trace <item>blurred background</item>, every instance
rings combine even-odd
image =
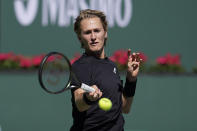
[[[80,44],[73,30],[73,23],[80,10],[88,8],[101,10],[105,12],[109,21],[108,39],[105,51],[108,56],[112,56],[120,50],[130,49],[136,52],[142,52],[145,58],[144,69],[138,79],[138,85],[134,102],[132,106],[131,114],[125,115],[125,131],[196,131],[197,127],[196,123],[197,119],[197,104],[195,101],[197,97],[196,93],[197,89],[197,77],[195,70],[197,67],[197,57],[196,53],[197,45],[197,14],[197,1],[193,0],[96,0],[0,0],[0,131],[41,131],[45,130],[52,131],[68,131],[72,123],[72,111],[70,98],[70,92],[65,92],[59,95],[51,95],[44,92],[40,87],[37,78],[37,68],[28,71],[27,66],[22,66],[23,70],[17,70],[10,68],[4,68],[5,60],[7,54],[14,54],[18,56],[29,57],[37,56],[41,54],[45,54],[51,51],[58,51],[64,53],[72,59],[76,53],[82,53],[83,49],[80,48]],[[124,70],[121,74],[122,79],[125,79]]]

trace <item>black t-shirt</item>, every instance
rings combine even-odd
[[[88,110],[83,112],[79,112],[75,104],[74,99],[74,89],[71,90],[72,96],[72,100],[71,98],[73,109],[73,113],[72,111],[73,119],[73,126],[71,127],[71,131],[123,131],[124,119],[122,115],[122,85],[118,71],[116,66],[112,61],[107,58],[103,59],[99,59],[93,56],[88,56],[87,54],[83,54],[83,56],[72,65],[72,70],[80,81],[90,86],[95,85],[102,91],[103,95],[102,97],[104,97],[109,98],[112,102],[112,106],[111,110],[107,111],[103,111],[98,107],[98,103],[93,104]],[[73,79],[72,84],[75,84],[75,81]]]

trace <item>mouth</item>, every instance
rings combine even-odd
[[[97,42],[93,42],[89,44],[92,46],[95,46],[99,43]]]

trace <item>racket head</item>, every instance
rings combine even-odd
[[[66,56],[61,53],[57,52],[49,52],[43,59],[39,67],[38,74],[39,82],[42,88],[47,92],[51,94],[58,94],[68,89],[70,89],[69,88],[71,81],[71,65],[69,60]]]

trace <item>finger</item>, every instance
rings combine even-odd
[[[93,92],[91,92],[87,95],[92,96],[93,96],[95,91]]]
[[[140,53],[137,53],[136,56],[136,61],[139,62],[140,62]]]
[[[143,61],[143,59],[140,59],[140,63],[144,62]]]
[[[132,55],[132,61],[135,61],[136,59],[136,54],[134,52]]]
[[[102,94],[99,88],[95,85],[91,86],[96,90],[92,93],[92,98],[95,99],[97,99],[101,97],[102,95]]]
[[[93,98],[98,98],[98,93],[94,93]]]
[[[141,62],[132,61],[134,62],[129,62],[128,65],[128,67],[133,67],[133,65],[139,65],[140,63]]]
[[[134,69],[134,70],[139,67],[139,62],[134,62],[133,61],[132,66]]]
[[[132,65],[139,65],[139,62],[133,61],[135,62],[129,63]]]
[[[99,89],[95,92],[97,97],[99,96],[100,89],[99,91]]]
[[[98,88],[96,85],[92,85],[92,88],[96,89],[95,90],[93,93],[97,92]]]
[[[99,99],[102,95],[102,93],[99,89]]]
[[[100,89],[96,88],[95,92],[96,96],[97,99],[99,97]]]
[[[100,92],[99,97],[100,99],[102,96],[102,92]]]
[[[138,67],[140,65],[136,64],[134,64],[132,65],[134,69]]]
[[[128,49],[127,53],[129,58],[131,55],[131,49]]]

